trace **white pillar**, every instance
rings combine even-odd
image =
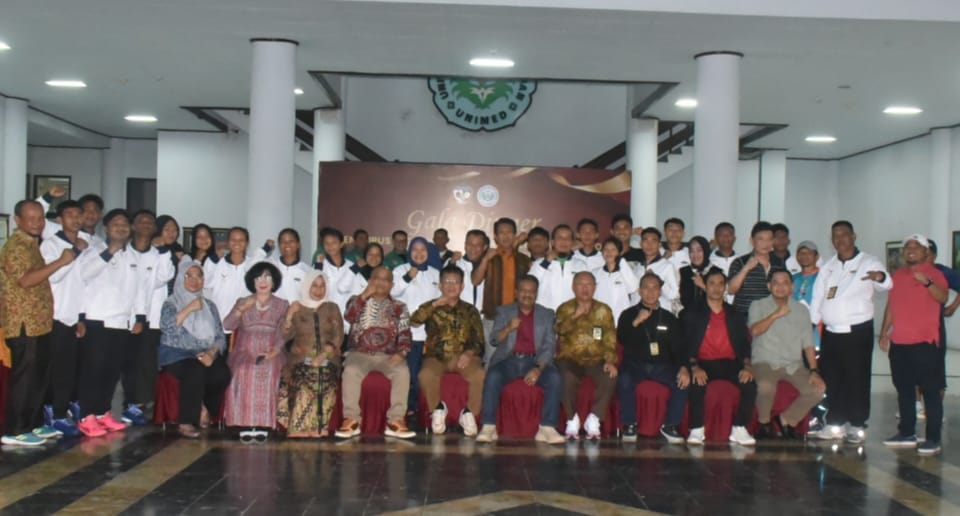
[[[274,239],[280,230],[293,225],[293,198],[295,103],[295,65],[297,41],[253,39],[249,135],[247,226],[251,236],[251,248],[259,247],[266,239]]]
[[[3,131],[2,176],[2,205],[0,211],[13,215],[15,204],[27,196],[27,143],[28,103],[27,99],[13,98],[5,98],[4,103]]]
[[[126,144],[125,140],[113,137],[110,141],[110,148],[103,151],[103,164],[101,178],[101,195],[104,202],[105,211],[116,208],[126,208],[126,181],[125,164]]]
[[[782,150],[765,150],[760,159],[760,172],[759,176],[760,186],[760,219],[773,223],[781,223],[785,221],[786,179],[786,152]]]
[[[5,204],[4,197],[6,190],[3,179],[4,165],[4,142],[6,105],[4,97],[0,97],[0,212],[7,213],[12,217],[13,213],[12,208],[8,210]],[[11,219],[11,227],[13,223]]]
[[[314,109],[313,159],[313,182],[311,232],[310,238],[311,249],[316,250],[319,245],[319,222],[318,218],[319,210],[319,184],[322,162],[335,161],[343,161],[345,157],[346,130],[344,109]],[[355,228],[342,228],[343,231],[351,231]]]
[[[626,144],[626,168],[630,171],[631,177],[630,206],[630,215],[636,227],[657,227],[658,161],[658,120],[654,118],[633,118],[630,114],[628,105]]]
[[[952,236],[950,232],[950,190],[952,158],[952,141],[953,137],[951,128],[936,128],[931,131],[931,140],[930,183],[931,187],[928,191],[930,216],[929,237],[935,240],[938,246],[938,263],[950,264],[952,259]],[[916,230],[922,233],[922,227]]]
[[[694,123],[694,175],[693,196],[694,218],[690,234],[712,235],[715,224],[722,221],[732,221],[736,215],[737,171],[739,152],[739,63],[743,55],[735,52],[710,52],[697,55],[697,105]]]

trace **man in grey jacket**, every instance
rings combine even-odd
[[[557,431],[561,386],[560,374],[552,363],[556,348],[555,323],[555,312],[536,303],[539,281],[531,275],[524,275],[516,281],[516,302],[498,307],[490,340],[496,349],[489,361],[483,389],[482,427],[477,438],[477,442],[493,442],[497,440],[496,419],[502,388],[514,379],[522,377],[527,385],[538,385],[544,390],[544,401],[539,429],[535,437],[536,441],[562,445],[566,440]]]

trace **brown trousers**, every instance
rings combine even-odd
[[[609,374],[603,371],[604,363],[589,365],[583,365],[567,360],[560,360],[556,364],[561,373],[563,385],[562,396],[562,405],[568,419],[572,418],[576,411],[576,405],[581,379],[585,376],[591,377],[596,385],[594,400],[591,411],[602,421],[605,419],[609,402],[616,388],[616,378],[610,378]]]
[[[757,386],[757,394],[756,403],[759,422],[764,423],[769,423],[779,380],[787,381],[801,393],[781,415],[786,420],[796,424],[803,419],[814,406],[823,398],[823,394],[817,391],[809,382],[810,372],[802,366],[789,375],[784,368],[773,369],[766,363],[754,363],[753,366],[755,382]]]
[[[441,401],[440,385],[443,375],[448,372],[460,374],[466,381],[468,385],[468,395],[467,408],[478,418],[481,410],[482,395],[485,373],[480,357],[472,357],[466,368],[462,369],[457,368],[459,354],[445,364],[435,357],[424,357],[418,377],[421,391],[427,401],[428,411],[432,411]]]

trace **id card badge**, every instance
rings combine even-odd
[[[655,342],[650,342],[649,347],[650,345],[650,355],[653,356],[659,356],[660,352],[659,346],[658,342],[653,341]]]
[[[593,339],[596,340],[602,340],[603,331],[602,328],[598,327],[594,327],[593,330]]]
[[[834,286],[829,288],[826,297],[826,299],[831,299],[835,298],[837,291],[837,286]]]

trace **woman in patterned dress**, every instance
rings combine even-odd
[[[327,436],[330,416],[336,404],[338,375],[340,363],[339,349],[344,333],[342,315],[336,303],[327,300],[327,278],[321,271],[312,270],[304,277],[301,287],[299,300],[292,303],[287,313],[283,328],[283,338],[294,339],[281,378],[277,417],[278,423],[286,428],[288,438],[322,438]]]
[[[228,355],[228,363],[234,376],[226,395],[226,425],[248,429],[240,432],[241,440],[253,439],[264,440],[267,436],[267,429],[273,429],[276,424],[278,385],[284,362],[282,326],[289,304],[273,294],[280,286],[281,274],[275,266],[266,262],[258,262],[249,269],[245,276],[246,287],[254,294],[238,300],[223,324],[225,330],[237,332],[234,347]]]

